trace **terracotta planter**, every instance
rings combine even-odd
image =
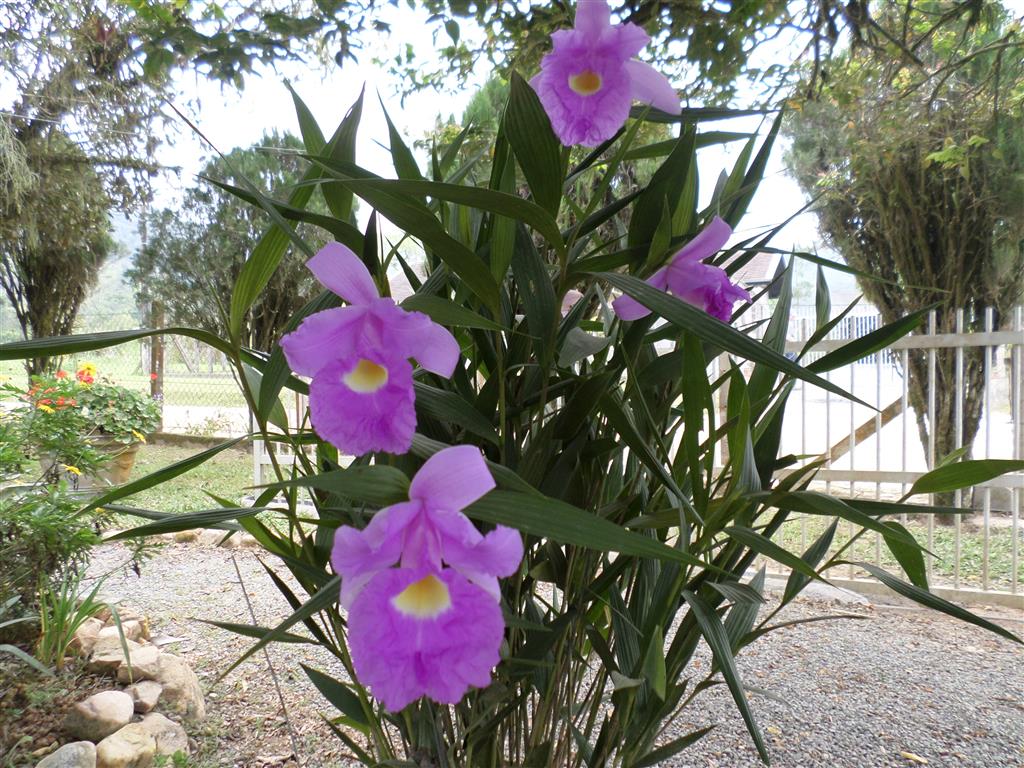
[[[100,436],[92,440],[97,449],[107,454],[110,458],[106,466],[98,472],[96,478],[87,478],[92,486],[121,485],[128,481],[135,462],[136,456],[142,443],[137,441],[129,444],[123,444],[108,438]],[[81,488],[84,483],[80,483]]]

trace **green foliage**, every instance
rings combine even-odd
[[[17,489],[6,489],[0,497],[0,558],[5,566],[0,571],[0,604],[16,598],[19,611],[34,610],[38,604],[38,588],[52,577],[59,579],[66,572],[76,570],[87,562],[89,549],[100,540],[93,527],[100,518],[96,513],[80,511],[80,501],[71,494],[63,484]]]
[[[90,434],[107,437],[118,443],[128,444],[145,440],[145,436],[153,432],[159,424],[161,414],[159,404],[151,397],[134,389],[120,386],[104,377],[92,384],[80,387],[77,396],[77,401],[88,424]]]
[[[179,208],[154,211],[146,219],[147,237],[143,246],[135,253],[126,277],[135,284],[137,301],[152,314],[152,304],[159,305],[169,322],[190,325],[226,336],[227,322],[224,298],[229,296],[243,265],[269,221],[267,214],[216,184],[203,183],[187,192]],[[271,196],[285,196],[301,179],[304,165],[299,157],[304,143],[290,134],[267,133],[254,147],[239,149],[206,163],[202,176],[240,186],[245,179]],[[292,316],[318,292],[315,281],[304,266],[306,254],[289,246],[270,282],[247,316],[245,337],[250,347],[269,351]],[[300,233],[318,248],[327,239],[310,225],[300,225]],[[326,214],[327,208],[319,196],[307,209]]]
[[[888,7],[878,21],[915,50],[918,61],[895,60],[868,50],[856,50],[834,61],[827,87],[790,114],[786,129],[794,141],[785,161],[807,194],[815,197],[821,232],[857,273],[860,287],[887,321],[937,305],[936,333],[957,332],[957,310],[963,310],[962,331],[984,330],[986,308],[992,307],[997,328],[1024,294],[1024,37],[1000,4],[992,2],[972,21],[955,22],[933,34],[931,6],[916,6],[905,14]],[[974,441],[982,411],[985,362],[982,350],[963,350],[963,374],[957,374],[957,353],[950,349],[935,352],[935,422],[928,423],[928,354],[909,354],[909,399],[917,417],[922,446],[934,441],[937,460]],[[957,435],[957,400],[963,399],[963,431]]]
[[[108,231],[109,202],[99,177],[88,163],[84,154],[61,132],[52,131],[25,144],[28,165],[36,175],[35,185],[19,204],[6,205],[0,198],[0,285],[14,309],[25,338],[70,334],[81,304],[113,247]],[[28,366],[30,373],[42,373],[47,366],[47,358],[35,358]],[[63,165],[54,158],[65,157]]]
[[[896,560],[913,568],[921,546],[891,516],[921,508],[894,503],[869,515],[857,501],[805,493],[818,465],[778,454],[786,401],[798,379],[844,393],[819,374],[880,349],[909,327],[905,319],[838,349],[812,370],[778,353],[788,317],[784,300],[763,344],[742,323],[727,325],[644,282],[719,209],[737,221],[762,174],[772,139],[747,145],[711,210],[698,209],[696,151],[708,141],[691,112],[677,139],[647,160],[669,155],[644,182],[621,181],[610,202],[605,196],[638,134],[633,124],[614,142],[569,167],[529,90],[513,86],[494,142],[491,174],[479,183],[447,173],[441,160],[419,169],[399,136],[389,137],[398,180],[376,178],[310,123],[309,110],[295,98],[311,156],[307,179],[325,191],[353,193],[376,210],[365,233],[351,233],[344,198],[328,215],[303,211],[304,200],[270,201],[241,188],[240,197],[281,215],[251,254],[232,294],[231,318],[244,318],[280,261],[284,243],[302,240],[283,220],[302,221],[344,236],[383,288],[391,262],[398,260],[416,292],[410,304],[450,326],[463,352],[452,379],[416,373],[417,432],[409,455],[342,458],[306,425],[275,424],[281,391],[307,392],[307,383],[289,376],[277,345],[265,356],[246,351],[234,327],[227,339],[183,328],[227,353],[264,439],[290,448],[295,463],[274,465],[275,479],[247,509],[218,499],[181,514],[117,506],[147,522],[122,538],[206,525],[245,530],[264,547],[268,572],[293,610],[277,627],[234,628],[256,641],[234,666],[272,642],[314,641],[336,659],[340,680],[312,667],[305,672],[336,712],[328,717],[340,739],[364,765],[426,763],[463,768],[500,765],[634,766],[655,764],[700,739],[700,731],[658,748],[658,736],[709,687],[724,682],[763,760],[769,755],[735,655],[770,630],[775,615],[807,585],[843,560],[828,536],[802,554],[777,544],[774,537],[795,511],[806,508],[826,520],[881,534]],[[482,527],[511,524],[522,533],[527,552],[519,572],[502,583],[502,607],[508,629],[492,682],[451,707],[420,700],[401,713],[386,713],[357,679],[346,640],[346,619],[337,605],[339,580],[329,563],[332,535],[341,524],[363,528],[377,509],[406,497],[409,479],[426,458],[456,443],[481,449],[499,488],[465,510]],[[232,446],[226,442],[152,473],[89,503],[91,509],[184,478]],[[0,357],[101,348],[151,331],[91,335],[0,346]],[[780,604],[760,615],[764,575],[744,580],[759,557],[791,566],[794,576]],[[378,240],[378,215],[390,220],[423,246],[423,263],[410,263]],[[992,626],[888,574],[884,579],[910,598],[980,626]],[[651,318],[623,324],[608,308],[618,289],[656,311]],[[736,246],[730,268],[769,245],[770,236]],[[968,466],[966,475],[934,475],[929,482],[969,482],[997,468]],[[697,668],[691,663],[702,640],[714,653],[714,665]],[[360,111],[358,103],[334,137],[354,134]],[[559,308],[570,289],[584,296],[563,315]],[[734,363],[716,377],[708,369],[723,354]],[[303,315],[331,305],[325,296],[305,305]],[[297,507],[300,489],[309,492],[314,509]]]
[[[58,578],[45,578],[39,587],[39,634],[35,650],[35,658],[45,666],[62,669],[76,631],[88,619],[107,606],[97,597],[103,582],[98,579],[87,593],[82,592],[83,571],[68,568]],[[125,639],[118,623],[119,632],[123,643]]]

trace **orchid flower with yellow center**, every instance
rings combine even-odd
[[[312,377],[309,397],[311,422],[317,432],[344,453],[354,455],[375,452],[403,453],[409,450],[416,425],[411,357],[423,368],[444,377],[451,377],[459,358],[459,346],[451,333],[421,313],[404,311],[391,299],[380,296],[366,267],[350,249],[338,243],[328,244],[306,264],[320,282],[349,303],[348,307],[329,309],[310,316],[293,332],[283,337],[280,344],[294,373]]]
[[[577,6],[574,29],[556,31],[552,36],[552,51],[541,61],[541,72],[530,81],[548,115],[555,133],[566,147],[577,144],[595,146],[612,137],[626,121],[633,100],[650,105],[670,114],[678,114],[680,109],[679,97],[668,80],[651,66],[636,59],[636,55],[649,43],[650,37],[641,27],[631,23],[611,25],[609,5],[603,0],[580,0]]]
[[[470,686],[483,687],[489,684],[491,671],[500,661],[499,650],[504,634],[498,577],[514,574],[523,556],[522,540],[516,531],[501,525],[484,536],[461,511],[494,488],[495,482],[478,448],[458,445],[438,452],[425,462],[410,484],[410,500],[379,510],[363,531],[346,526],[337,530],[331,564],[342,577],[341,605],[348,609],[349,644],[357,676],[390,711],[398,711],[425,694],[439,703],[458,703]]]

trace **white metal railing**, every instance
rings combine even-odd
[[[963,449],[965,349],[984,348],[980,423],[970,451],[973,458],[1024,458],[1024,403],[1021,396],[1024,367],[1024,312],[1019,306],[1011,314],[1006,329],[996,330],[993,310],[984,311],[981,331],[965,332],[965,312],[956,313],[956,333],[936,333],[936,313],[929,315],[925,332],[902,338],[880,353],[829,373],[825,377],[875,407],[874,411],[800,381],[787,407],[781,450],[813,460],[827,456],[816,480],[827,492],[878,499],[898,498],[937,461],[934,428],[929,428],[928,444],[922,446],[908,392],[909,355],[917,349],[926,355],[927,424],[936,424],[937,356],[940,350],[953,350],[957,396],[954,400],[955,449]],[[1024,473],[1015,473],[954,494],[954,506],[969,506],[973,513],[955,516],[952,525],[940,525],[932,515],[920,520],[901,519],[929,550],[926,561],[931,581],[955,597],[990,600],[1024,608],[1021,550],[1024,540],[1021,521],[1024,498]],[[860,316],[857,322],[841,325],[802,359],[806,363],[881,325],[878,316]],[[814,539],[821,522],[807,516],[788,524],[779,535],[789,546],[807,547]],[[786,353],[798,354],[814,328],[814,320],[798,312],[791,323]],[[875,533],[869,550],[857,554],[882,566],[895,567]],[[851,581],[864,577],[852,565],[845,575]]]

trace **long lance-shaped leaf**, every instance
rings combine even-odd
[[[787,358],[767,348],[758,342],[697,308],[649,285],[645,282],[628,275],[604,272],[598,275],[671,323],[691,332],[704,341],[751,361],[761,363],[867,407],[872,406]]]
[[[817,572],[798,556],[776,544],[770,539],[752,529],[738,526],[724,528],[724,533],[745,546],[790,568],[799,572],[810,579],[825,581]]]
[[[714,107],[692,108],[684,108],[678,113],[668,113],[648,107],[635,106],[630,109],[630,117],[634,119],[643,119],[647,122],[662,123],[690,123],[706,121],[715,121],[739,117],[762,115],[775,111],[771,109],[737,109]]]
[[[922,320],[935,305],[917,311],[854,340],[808,364],[807,369],[816,372],[830,371],[848,364],[883,349],[920,326]]]
[[[358,465],[319,474],[305,476],[268,485],[267,489],[297,487],[312,488],[332,493],[355,502],[377,507],[381,507],[407,500],[409,492],[409,480],[399,469],[385,465]]]
[[[694,744],[713,730],[717,726],[709,726],[673,740],[652,751],[635,763],[636,768],[649,768],[662,765],[665,761]]]
[[[416,396],[416,410],[436,419],[452,424],[495,445],[499,445],[499,438],[492,424],[468,402],[456,393],[438,389],[417,381],[413,383]]]
[[[352,692],[346,684],[320,671],[300,663],[300,665],[314,685],[327,700],[337,709],[345,715],[364,727],[370,725],[358,695]]]
[[[160,469],[146,476],[113,489],[91,501],[82,511],[94,509],[150,488],[180,475],[202,464],[219,453],[236,445],[245,438],[239,437],[212,447],[192,456]]]
[[[287,633],[288,629],[297,623],[309,619],[321,611],[326,609],[339,599],[341,576],[335,575],[318,591],[287,618],[266,634],[256,643],[248,649],[238,658],[219,676],[218,680],[222,679],[247,659],[270,643],[276,641]]]
[[[233,507],[169,515],[161,520],[123,531],[108,537],[105,541],[114,541],[132,538],[138,538],[200,528],[204,528],[227,521],[250,517],[266,510],[266,507]]]
[[[193,619],[245,637],[256,639],[261,639],[273,630],[270,628],[254,625],[241,624],[202,619]],[[277,637],[277,642],[297,644],[314,644],[310,638],[290,633],[285,633]]]
[[[624,529],[620,526],[569,504],[554,499],[504,491],[494,491],[464,510],[467,515],[476,520],[509,526],[529,535],[549,538],[560,543],[585,547],[596,550],[677,562],[696,567],[715,570],[700,560],[651,538]]]
[[[961,607],[947,601],[928,591],[901,580],[881,568],[869,563],[840,561],[836,565],[851,564],[865,570],[895,592],[921,605],[990,631],[1014,642],[1024,645],[1024,640],[1003,627],[980,617]]]
[[[715,662],[720,669],[747,728],[763,761],[767,764],[769,760],[767,749],[750,707],[732,652],[728,635],[719,617],[703,599],[688,590],[683,590],[682,595],[690,608],[705,640],[713,653]]]
[[[539,205],[553,215],[557,214],[562,198],[562,183],[565,173],[565,156],[552,130],[549,119],[533,88],[513,71],[510,81],[509,99],[503,115],[501,130],[509,142],[534,198]]]
[[[1008,473],[1024,471],[1024,460],[996,459],[983,459],[957,462],[934,469],[918,478],[907,493],[907,497],[919,494],[938,493],[965,488],[983,483]]]
[[[229,343],[212,333],[198,329],[176,326],[157,329],[138,329],[48,337],[12,342],[0,345],[0,360],[18,360],[38,356],[68,355],[105,348],[157,335],[178,335],[196,339],[222,352],[230,354],[234,350]]]

